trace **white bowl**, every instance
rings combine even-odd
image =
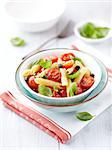
[[[47,50],[39,52],[36,54],[28,58],[28,59],[21,63],[21,65],[19,67],[19,79],[22,85],[30,94],[34,98],[38,101],[39,101],[47,105],[60,105],[73,104],[73,103],[81,101],[87,97],[91,92],[92,91],[96,88],[99,83],[101,79],[102,74],[101,69],[99,65],[93,56],[90,55],[83,52],[76,51],[68,49],[63,48],[59,49],[58,48],[54,50]],[[64,53],[73,53],[78,57],[82,59],[87,67],[91,70],[91,72],[95,74],[95,82],[90,89],[89,89],[85,92],[81,94],[71,97],[64,98],[60,98],[48,97],[35,92],[29,88],[29,87],[25,81],[23,76],[22,75],[23,71],[28,67],[28,65],[34,61],[35,61],[49,55],[56,55],[58,56]]]
[[[5,9],[9,16],[13,21],[17,23],[21,30],[29,32],[40,32],[48,29],[55,25],[59,19],[62,15],[65,9],[65,4],[64,0],[44,0],[46,1],[40,0],[32,0],[24,1],[14,0],[12,1],[8,0],[5,4]]]
[[[108,23],[104,22],[105,21],[93,20],[84,20],[86,21],[82,21],[76,24],[74,28],[74,32],[77,37],[85,42],[90,43],[94,43],[92,44],[97,43],[95,44],[103,42],[111,37],[112,37],[112,31],[110,30],[107,35],[103,38],[95,39],[88,38],[81,36],[80,32],[79,31],[80,28],[84,26],[83,25],[89,22],[90,22],[96,25],[96,26],[107,27],[111,28]]]

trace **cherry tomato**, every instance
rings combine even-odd
[[[67,97],[67,93],[66,90],[62,89],[60,92],[60,96],[63,97]]]
[[[81,85],[78,85],[77,87],[77,91],[74,93],[77,95],[83,93],[83,89],[82,89]]]
[[[60,69],[54,68],[53,68],[49,70],[46,75],[49,80],[52,80],[57,82],[61,82],[61,74],[59,70]]]
[[[71,59],[70,61],[67,61],[64,65],[63,63],[63,68],[66,68],[67,69],[72,67],[74,63]]]
[[[36,84],[34,80],[35,78],[36,77],[33,76],[29,77],[29,78],[27,82],[30,88],[36,90],[38,89],[38,84]]]
[[[58,61],[58,57],[57,56],[53,56],[51,57],[52,63],[53,63]]]
[[[61,98],[59,97],[61,97],[57,91],[53,91],[53,97]]]
[[[81,87],[84,89],[88,89],[92,86],[94,82],[94,78],[90,76],[84,76],[82,80],[81,81]]]
[[[72,53],[65,53],[67,54],[63,54],[61,57],[62,60],[65,61],[71,60],[71,56],[74,57],[76,56]]]

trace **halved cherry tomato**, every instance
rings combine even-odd
[[[36,79],[34,78],[36,77],[33,76],[29,77],[29,78],[27,82],[30,88],[36,90],[38,89],[38,84],[36,84],[34,80]]]
[[[82,88],[84,89],[88,89],[92,86],[94,82],[94,78],[90,76],[84,76],[82,80],[81,79],[81,83],[80,83]]]
[[[68,61],[63,64],[63,68],[66,68],[67,69],[72,67],[74,63],[74,61],[72,60],[70,60]]]
[[[61,57],[62,60],[65,61],[71,60],[71,56],[74,57],[76,56],[72,53],[65,53],[67,54],[63,54]]]
[[[61,74],[58,68],[53,68],[49,70],[48,71],[46,74],[47,78],[50,80],[56,81],[57,82],[61,82]]]
[[[66,90],[62,89],[61,91],[60,89],[60,96],[63,97],[67,97],[67,93]]]
[[[47,60],[51,60],[52,62],[53,63],[58,61],[58,57],[54,55],[55,56],[48,56],[44,58]]]

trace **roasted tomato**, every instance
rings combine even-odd
[[[67,97],[67,93],[66,90],[62,89],[61,91],[60,89],[60,96],[63,97]]]
[[[36,90],[38,89],[38,84],[36,84],[34,80],[35,78],[36,77],[32,76],[30,78],[29,76],[28,82],[27,80],[28,85],[31,89]]]
[[[63,68],[66,68],[67,69],[72,67],[74,63],[74,61],[72,60],[70,60],[68,61],[63,64]]]
[[[65,61],[71,60],[71,57],[75,57],[76,56],[72,53],[65,53],[67,54],[63,54],[61,57],[62,60]]]
[[[90,76],[84,76],[82,80],[81,79],[81,83],[80,83],[82,88],[85,89],[89,89],[94,83],[94,78]]]
[[[60,82],[61,82],[61,74],[58,68],[53,68],[49,70],[48,71],[46,75],[48,79],[53,81]]]
[[[59,93],[57,91],[53,91],[53,97],[61,98],[59,97],[61,97]]]

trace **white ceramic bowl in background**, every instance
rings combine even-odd
[[[74,32],[77,37],[85,42],[90,43],[91,43],[95,44],[96,42],[96,44],[99,43],[103,42],[111,37],[112,37],[112,30],[111,32],[112,28],[108,33],[104,38],[94,39],[88,38],[81,36],[80,32],[79,31],[80,28],[84,26],[83,25],[89,22],[90,22],[96,25],[96,26],[107,27],[111,28],[107,22],[96,20],[84,20],[86,21],[82,21],[76,24],[74,28]]]
[[[29,32],[41,32],[50,28],[55,25],[64,12],[66,7],[64,0],[44,0],[46,1],[40,0],[30,0],[26,1],[12,0],[14,1],[8,0],[5,4],[4,6],[7,13],[10,18],[18,25],[21,30]]]
[[[91,91],[95,89],[99,83],[101,79],[102,74],[101,69],[99,65],[96,61],[95,58],[88,54],[81,52],[68,49],[63,49],[65,48],[58,49],[58,48],[54,50],[47,50],[39,52],[36,54],[30,57],[22,63],[20,68],[19,69],[19,78],[22,85],[33,97],[34,98],[41,102],[48,104],[57,105],[63,105],[72,103],[81,101],[82,100],[88,96],[91,92]],[[81,94],[72,97],[62,98],[57,98],[59,99],[52,97],[48,97],[35,92],[29,88],[29,87],[25,81],[22,75],[23,71],[28,67],[30,63],[37,60],[49,55],[55,55],[59,56],[65,53],[73,53],[78,57],[82,59],[85,63],[85,64],[91,71],[91,72],[95,74],[95,82],[91,88],[85,92]]]

